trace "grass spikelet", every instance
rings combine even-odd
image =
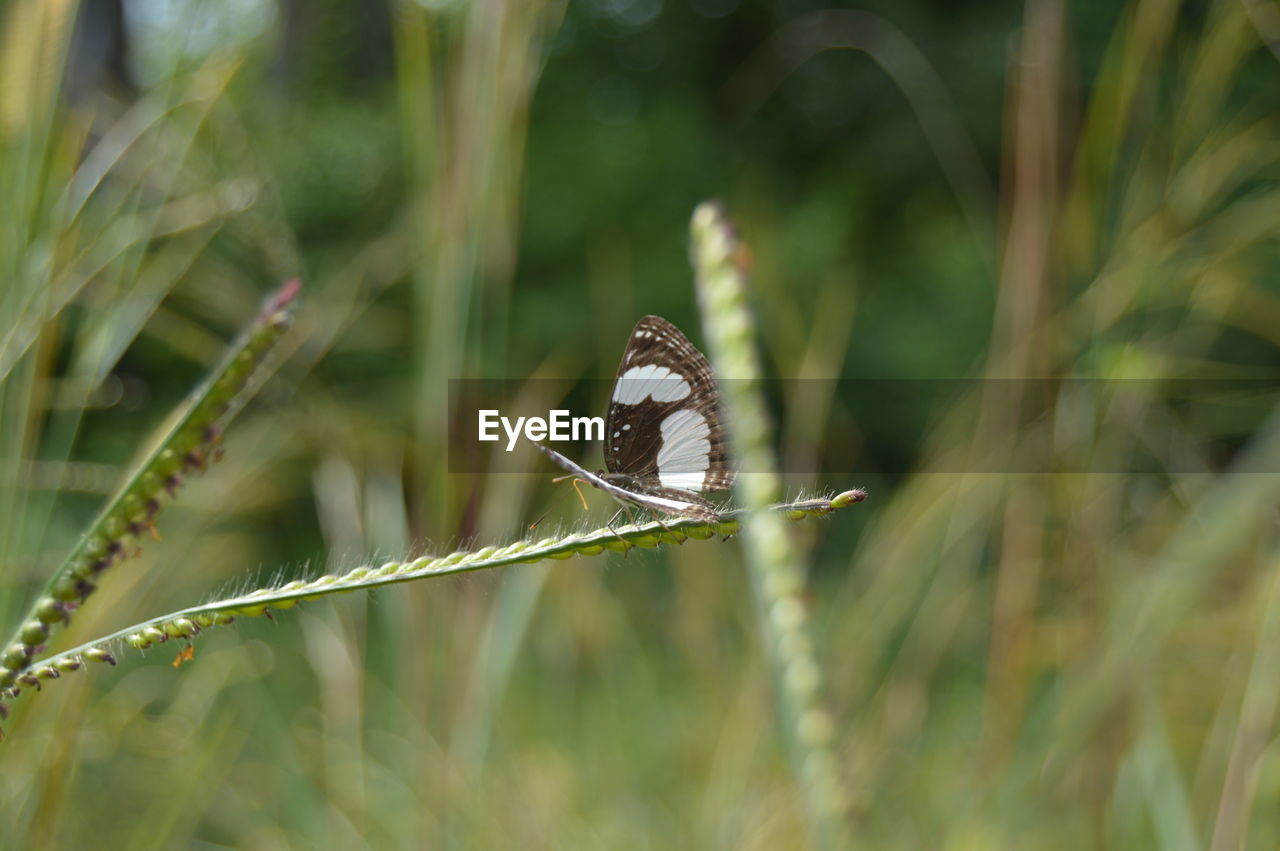
[[[229,349],[222,362],[189,397],[184,412],[111,499],[20,620],[20,625],[5,646],[0,674],[0,691],[24,681],[24,674],[56,627],[69,623],[76,609],[91,595],[107,570],[138,552],[141,539],[156,536],[155,522],[166,499],[173,499],[185,478],[206,468],[217,457],[224,428],[246,399],[246,391],[256,370],[290,323],[292,303],[301,285],[291,280],[268,298],[261,312]]]
[[[770,444],[770,427],[759,386],[760,370],[755,345],[755,325],[746,294],[747,253],[719,205],[705,202],[695,210],[692,221],[692,253],[710,360],[725,381],[722,398],[730,428],[731,453],[746,474],[738,476],[734,491],[749,514],[743,524],[744,546],[761,628],[765,636],[786,739],[794,770],[800,782],[814,840],[820,847],[838,847],[844,834],[843,819],[848,797],[842,786],[834,753],[834,724],[823,703],[824,676],[816,660],[802,596],[804,587],[802,562],[782,523],[785,513],[756,511],[776,500],[781,486]],[[864,491],[848,491],[833,499],[795,511],[821,513],[862,501]]]
[[[340,576],[326,574],[309,581],[295,580],[273,587],[265,587],[154,618],[41,660],[10,678],[4,693],[16,699],[23,687],[81,669],[86,661],[118,664],[113,649],[121,646],[143,651],[176,638],[190,642],[205,629],[232,623],[238,618],[270,616],[271,611],[289,610],[300,603],[333,595],[456,574],[508,566],[599,555],[607,549],[660,546],[666,537],[697,540],[736,535],[746,514],[742,510],[722,513],[722,523],[708,524],[687,517],[665,523],[673,536],[668,536],[660,523],[635,524],[534,541],[517,541],[501,547],[487,546],[474,552],[458,551],[439,557],[422,556],[411,561],[359,566]],[[827,515],[861,501],[863,492],[854,490],[826,499],[813,499],[774,506],[766,513],[796,520]]]

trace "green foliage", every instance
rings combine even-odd
[[[800,847],[813,804],[797,781],[770,648],[740,544],[663,547],[578,562],[456,574],[302,605],[277,624],[251,617],[195,636],[196,658],[172,667],[198,621],[258,588],[288,597],[409,576],[424,551],[486,562],[537,521],[593,529],[607,517],[602,504],[580,525],[575,497],[502,457],[482,476],[448,469],[448,380],[499,376],[541,406],[539,377],[609,376],[635,316],[650,311],[697,329],[684,223],[703,198],[722,197],[744,234],[764,375],[816,379],[786,388],[771,411],[783,471],[782,491],[866,484],[875,498],[831,524],[788,524],[789,555],[811,551],[801,599],[853,843],[871,847],[1274,847],[1280,839],[1275,731],[1277,424],[1269,396],[1250,402],[1261,417],[1185,419],[1171,379],[1273,376],[1277,363],[1277,33],[1263,3],[894,4],[814,18],[793,4],[397,2],[360,18],[347,3],[317,2],[304,22],[234,4],[173,4],[135,29],[136,90],[84,91],[65,75],[75,3],[15,0],[0,12],[0,589],[0,625],[24,647],[0,760],[6,844],[28,847],[423,847]],[[225,436],[226,460],[187,486],[139,557],[113,569],[67,627],[46,640],[25,615],[121,483],[144,468],[146,435],[175,433],[164,422],[280,280],[306,279],[306,303],[272,358],[279,371]],[[1142,394],[1089,394],[1068,380],[1026,396],[974,382],[927,410],[820,378],[1141,378]],[[108,656],[120,665],[30,694],[36,684]],[[386,577],[358,566],[399,559]]]

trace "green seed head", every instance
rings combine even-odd
[[[121,516],[118,515],[108,518],[103,525],[103,530],[110,539],[117,540],[121,538],[127,531],[127,524]]]
[[[58,601],[65,602],[71,602],[76,601],[80,598],[79,581],[74,575],[67,575],[60,578],[56,583],[53,590],[53,595]]]
[[[102,648],[95,647],[87,649],[84,653],[85,657],[92,661],[101,662],[105,662],[114,666],[117,662],[113,654]]]
[[[28,647],[23,644],[14,644],[9,647],[4,654],[3,661],[4,666],[12,671],[16,671],[26,667],[30,660],[32,654]]]
[[[32,620],[23,625],[20,635],[23,642],[28,645],[38,645],[43,643],[47,639],[49,631],[49,626],[40,620]]]
[[[40,601],[36,609],[36,614],[40,621],[48,625],[52,625],[65,619],[65,614],[61,603],[57,600],[50,597]]]
[[[171,637],[182,638],[187,638],[195,634],[198,630],[194,622],[188,618],[179,618],[163,625],[164,632]]]

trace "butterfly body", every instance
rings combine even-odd
[[[713,522],[720,520],[712,504],[695,491],[719,491],[731,487],[734,473],[729,469],[717,387],[708,361],[673,324],[652,314],[641,319],[631,333],[617,373],[606,420],[604,456],[607,470],[591,473],[554,450],[538,446],[555,463],[626,505]]]
[[[700,519],[718,521],[714,504],[695,493],[686,490],[653,485],[651,482],[623,474],[606,474],[601,477],[608,483],[620,488],[627,493],[677,502],[682,501],[688,504],[679,512]],[[622,504],[628,504],[628,499],[615,497]]]

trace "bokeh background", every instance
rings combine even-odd
[[[585,519],[571,491],[499,456],[486,475],[450,473],[445,448],[450,378],[599,379],[612,375],[626,333],[642,313],[660,313],[702,340],[687,255],[687,218],[701,200],[722,198],[750,246],[763,359],[772,378],[813,378],[774,398],[778,447],[792,492],[868,487],[868,503],[793,531],[809,559],[810,606],[845,778],[851,841],[870,848],[1274,848],[1280,841],[1280,585],[1280,424],[1256,390],[1280,369],[1280,6],[1272,0],[981,3],[875,2],[833,9],[809,0],[585,0],[578,2],[272,0],[10,0],[0,10],[0,260],[3,264],[0,555],[6,630],[129,468],[128,464],[276,284],[297,274],[306,286],[287,361],[226,437],[226,458],[185,488],[140,557],[115,570],[56,646],[68,646],[168,611],[276,580],[523,536],[534,521],[577,528],[608,518],[601,498]],[[175,670],[168,647],[68,678],[16,703],[0,756],[5,845],[36,848],[805,847],[804,812],[780,740],[766,663],[738,544],[711,542],[422,582],[315,604],[201,635],[195,660]],[[908,390],[879,406],[850,380],[1028,378],[1036,393],[971,380],[942,409]],[[1189,418],[1168,380],[1252,381],[1252,408]],[[1087,392],[1057,378],[1133,379],[1136,393]],[[1064,472],[1029,474],[1047,456]]]

